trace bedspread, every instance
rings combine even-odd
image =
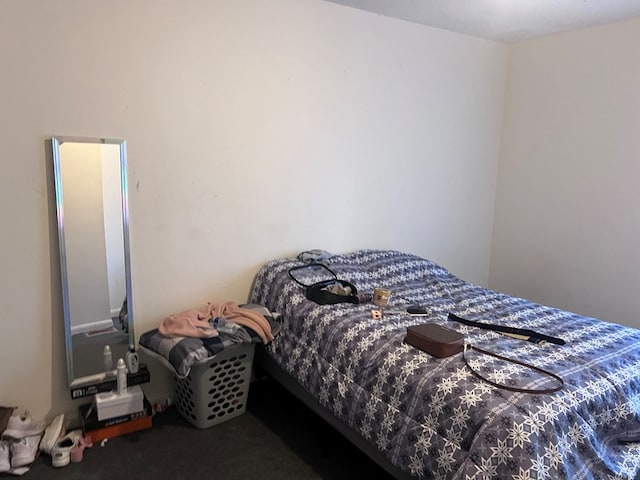
[[[640,443],[619,443],[621,433],[640,428],[640,331],[538,304],[467,283],[431,261],[400,252],[365,250],[332,257],[329,264],[339,277],[355,284],[360,292],[372,292],[376,286],[392,289],[392,301],[381,320],[371,319],[372,304],[318,305],[306,299],[303,290],[287,276],[288,269],[301,263],[293,259],[278,259],[265,264],[256,276],[249,300],[281,313],[281,332],[266,348],[268,353],[325,407],[384,454],[396,466],[418,478],[453,479],[633,479],[640,471]],[[439,360],[404,343],[407,326],[431,321],[464,334],[468,343],[548,370],[564,378],[565,388],[551,394],[530,394],[513,392],[491,386],[473,375],[464,363],[461,354]],[[521,368],[474,352],[468,352],[470,362],[499,382],[537,389],[541,378]],[[449,312],[470,319],[534,330],[566,340],[566,345],[535,344],[446,320]],[[415,303],[428,309],[425,318],[406,315],[404,308]]]

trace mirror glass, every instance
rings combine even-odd
[[[124,140],[65,137],[53,137],[52,141],[62,284],[63,307],[69,386],[75,387],[103,381],[106,369],[103,354],[106,344],[110,348],[114,369],[117,358],[124,358],[129,345],[134,343],[133,320],[131,311],[132,299],[129,255],[126,162],[126,145]]]

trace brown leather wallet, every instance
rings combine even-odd
[[[446,328],[434,323],[427,323],[419,325],[408,327],[405,342],[436,357],[441,358],[447,357],[453,355],[462,351],[464,347],[464,336],[456,331]]]

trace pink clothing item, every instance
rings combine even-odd
[[[202,311],[190,310],[169,316],[163,319],[159,326],[159,332],[165,337],[186,337],[205,338],[217,336],[219,332],[208,322],[213,318],[221,317],[249,328],[253,330],[261,338],[262,342],[266,344],[274,338],[271,330],[271,326],[264,316],[253,310],[239,307],[235,302],[224,302],[216,304],[209,302]]]
[[[176,314],[170,315],[162,320],[159,326],[159,332],[166,337],[188,337],[205,338],[217,336],[218,332],[208,321],[212,318],[209,312],[209,303],[206,309],[202,312],[195,310],[190,310]]]

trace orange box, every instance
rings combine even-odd
[[[152,415],[146,415],[128,421],[105,427],[94,430],[87,431],[84,433],[90,437],[92,442],[100,442],[103,440],[150,428],[152,425]]]

